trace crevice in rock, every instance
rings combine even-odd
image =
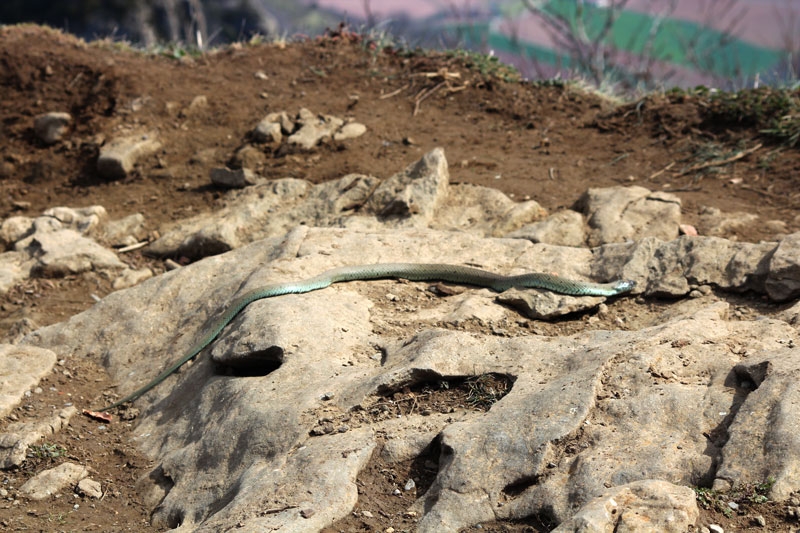
[[[511,498],[515,498],[524,492],[529,488],[533,486],[538,485],[542,477],[541,475],[537,474],[525,475],[510,483],[503,487],[502,492],[505,495]]]
[[[381,386],[377,393],[400,410],[399,414],[407,415],[417,412],[424,414],[434,412],[452,412],[457,408],[463,408],[486,412],[496,403],[510,392],[517,377],[509,374],[489,373],[474,376],[462,377],[443,376],[430,370],[415,370],[410,378],[402,382]],[[407,404],[407,408],[403,409],[403,404]]]
[[[238,377],[252,377],[265,376],[273,372],[282,366],[284,350],[277,346],[273,346],[265,350],[255,351],[250,353],[245,357],[233,358],[227,359],[224,365],[218,365],[217,372],[232,375]]]
[[[697,485],[701,487],[711,487],[716,476],[716,472],[721,462],[721,451],[730,438],[729,429],[746,399],[763,381],[769,370],[769,362],[766,361],[757,365],[736,365],[725,378],[725,386],[734,389],[733,399],[727,413],[718,425],[703,434],[707,440],[707,446],[703,453],[712,458],[712,464],[709,470],[701,479],[697,480]]]

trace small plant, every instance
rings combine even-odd
[[[700,487],[694,487],[697,502],[705,509],[717,511],[729,518],[733,515],[732,503],[739,505],[756,505],[763,504],[769,501],[768,494],[775,482],[774,477],[769,477],[766,481],[753,485],[748,484],[740,486],[728,492],[722,492],[710,488]]]
[[[484,411],[487,411],[496,403],[509,392],[509,380],[504,376],[498,376],[491,374],[484,374],[469,379],[465,381],[464,386],[467,390],[467,396],[466,401],[472,408]]]
[[[33,445],[28,448],[28,456],[40,459],[54,459],[60,457],[65,456],[67,452],[66,448],[60,445],[47,443],[43,443],[40,445]]]

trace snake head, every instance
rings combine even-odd
[[[619,294],[631,291],[636,286],[636,282],[632,280],[621,280],[616,282],[613,287],[617,294]]]

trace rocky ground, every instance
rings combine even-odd
[[[680,349],[693,338],[646,329],[701,307],[687,302],[727,303],[725,354],[713,352],[723,366],[752,349],[753,337],[789,339],[789,330],[738,330],[727,321],[758,324],[759,317],[791,318],[763,264],[783,237],[799,231],[797,179],[800,152],[760,133],[764,128],[742,109],[738,117],[702,95],[656,95],[624,105],[566,84],[519,84],[510,72],[484,57],[379,50],[356,35],[341,31],[315,41],[236,46],[197,57],[151,56],[109,43],[86,44],[40,27],[0,29],[2,145],[0,149],[0,212],[3,245],[17,254],[4,258],[1,314],[5,342],[19,343],[23,335],[86,311],[107,294],[211,254],[238,249],[258,238],[271,238],[300,224],[375,230],[373,217],[419,219],[436,208],[437,217],[396,229],[463,229],[486,238],[519,232],[520,242],[539,239],[545,229],[524,224],[560,212],[558,228],[584,227],[583,218],[599,220],[590,231],[558,234],[559,244],[608,246],[597,261],[579,254],[531,260],[544,269],[569,261],[578,276],[614,268],[614,245],[650,236],[669,243],[681,233],[725,238],[729,269],[706,265],[700,287],[651,272],[634,258],[653,252],[659,259],[689,256],[691,245],[628,249],[627,273],[641,281],[638,295],[555,320],[529,320],[515,310],[499,317],[478,304],[464,316],[427,292],[389,282],[361,286],[361,297],[384,303],[373,312],[373,333],[401,339],[423,329],[418,318],[397,319],[395,313],[426,317],[445,330],[494,337],[588,335],[593,330],[645,331]],[[40,354],[42,373],[18,385],[21,403],[12,398],[2,423],[3,445],[21,458],[3,472],[0,524],[7,530],[155,531],[184,521],[175,502],[164,502],[140,480],[153,477],[161,459],[151,430],[155,402],[144,403],[145,417],[129,409],[109,422],[78,414],[132,389],[122,381],[137,365],[134,353],[149,347],[122,334],[111,349],[101,341],[114,335],[110,324],[79,340],[89,329],[57,329],[60,340],[40,334],[50,348],[71,339],[71,356]],[[388,461],[385,454],[363,455],[355,511],[330,530],[414,530],[418,516],[410,508],[413,497],[442,482],[435,479],[439,450],[428,449],[410,459]],[[719,524],[724,529],[796,530],[799,502],[791,490],[768,502],[773,479],[745,483],[724,494],[712,490],[713,473],[693,482],[700,510],[697,527]],[[470,417],[489,408],[475,400],[475,390],[507,391],[511,373],[486,371],[483,383],[453,379],[448,394],[428,382],[398,388],[349,425],[357,431],[415,411]],[[380,204],[379,184],[441,147],[432,169],[446,159],[449,188],[470,201],[459,204],[389,199]],[[407,260],[479,261],[486,267],[509,268],[500,258],[525,252],[493,241],[443,242],[437,253],[426,249],[438,233],[402,237]],[[661,206],[628,234],[610,232],[627,219],[616,211],[603,225],[602,203],[585,191],[625,186],[624,212],[637,211],[641,201]],[[58,493],[37,499],[21,488],[37,474],[64,464],[86,467]],[[552,515],[544,514],[481,524],[488,531],[549,531],[556,525]],[[167,323],[165,296],[141,292],[127,312]],[[206,278],[236,276],[234,266],[275,260],[267,253],[260,262],[242,255]],[[172,341],[152,325],[153,355],[172,360],[180,354],[156,351]],[[322,412],[312,430],[326,436],[343,414]],[[49,244],[44,230],[33,244],[24,240],[54,220],[66,228]],[[185,302],[200,314],[211,312],[202,298],[223,299],[223,294],[205,293]],[[701,438],[720,448],[729,437],[724,423]],[[42,438],[18,446],[21,422],[37,428]],[[501,488],[510,501],[536,484],[529,480]],[[87,317],[125,315],[114,299]],[[672,370],[651,360],[651,377],[669,382]],[[343,240],[324,255],[348,259],[349,241]],[[721,254],[718,241],[705,241],[693,253]],[[339,242],[312,232],[303,242]],[[490,187],[506,194],[502,199],[470,186]],[[364,215],[358,223],[340,221],[342,213]],[[740,371],[757,382],[756,363]],[[737,279],[750,263],[756,279]],[[102,246],[84,253],[87,237]],[[47,211],[60,206],[101,210]],[[463,313],[470,297],[456,294]],[[4,359],[14,362],[17,352],[9,348]],[[277,503],[265,515],[287,511]]]

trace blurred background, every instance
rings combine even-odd
[[[597,87],[626,92],[704,85],[727,90],[762,86],[797,87],[800,70],[800,0],[305,0],[1,0],[0,24],[35,22],[49,25],[90,40],[106,38],[152,49],[170,45],[174,53],[188,53],[259,36],[266,40],[289,41],[300,36],[315,37],[343,22],[379,46],[436,49],[462,49],[495,56],[518,69],[527,79],[578,78]]]

